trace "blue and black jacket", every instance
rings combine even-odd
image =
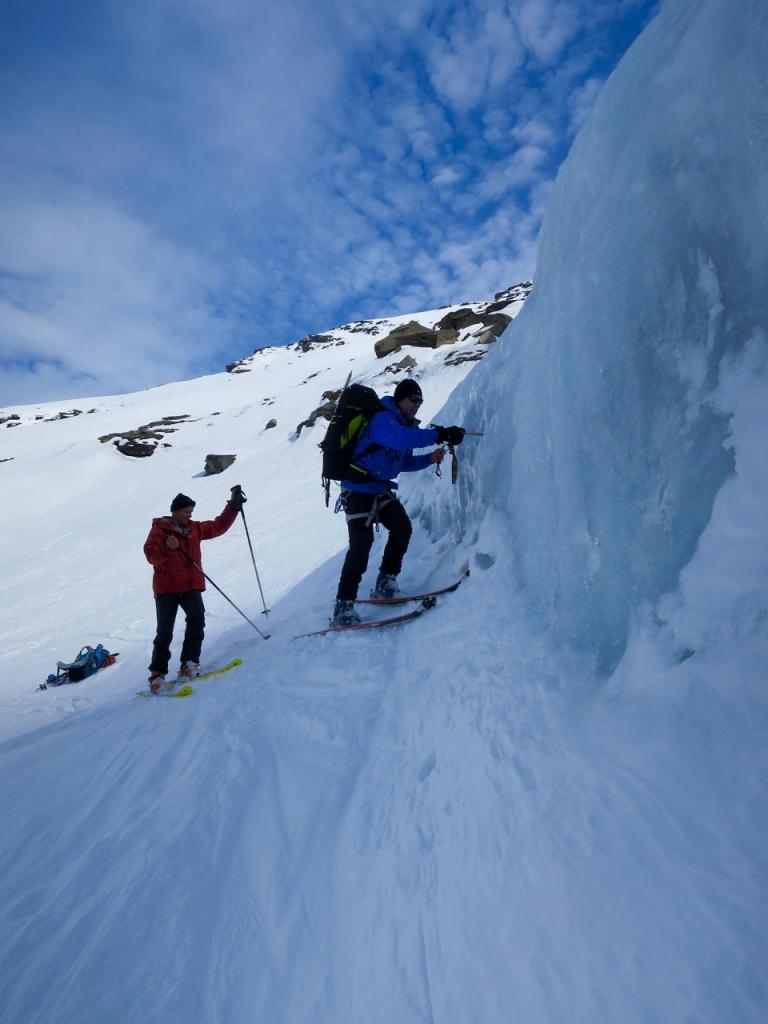
[[[341,489],[374,494],[379,494],[398,488],[394,478],[401,472],[410,472],[424,469],[430,464],[431,454],[414,455],[412,449],[436,445],[438,432],[433,428],[420,429],[417,425],[418,421],[407,421],[392,397],[387,396],[380,401],[384,409],[376,413],[363,432],[355,448],[351,465],[365,472],[357,479],[348,479],[341,481]]]

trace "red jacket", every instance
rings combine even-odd
[[[187,528],[180,527],[170,515],[154,519],[144,547],[144,553],[149,563],[154,567],[153,588],[154,594],[179,593],[191,590],[203,591],[206,587],[205,578],[183,555],[182,550],[200,566],[201,562],[201,541],[217,537],[225,533],[234,522],[238,514],[228,501],[222,513],[214,520],[200,522],[190,521]],[[166,545],[166,537],[174,532],[180,543],[180,549],[171,551]]]

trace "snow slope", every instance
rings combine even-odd
[[[138,393],[74,403],[82,414],[57,420],[74,409],[71,402],[6,408],[0,418],[19,417],[0,427],[1,465],[6,499],[0,511],[4,569],[11,586],[5,589],[0,625],[5,679],[0,693],[1,735],[8,735],[88,704],[120,698],[144,682],[154,624],[150,569],[141,550],[153,517],[167,513],[171,498],[180,491],[197,499],[196,518],[212,518],[221,511],[233,483],[242,482],[249,497],[246,514],[268,600],[273,603],[345,545],[346,531],[342,518],[325,509],[321,488],[318,446],[328,423],[322,418],[296,435],[297,428],[323,401],[323,392],[341,388],[349,372],[386,394],[408,372],[387,370],[409,355],[418,363],[410,373],[420,380],[424,393],[423,420],[427,422],[474,364],[461,358],[482,356],[491,346],[476,341],[477,326],[461,332],[456,345],[431,349],[406,347],[392,356],[376,359],[373,342],[412,318],[430,328],[452,308],[339,327],[309,345],[265,349],[242,362],[242,372],[222,373]],[[205,570],[250,616],[262,610],[242,524],[239,520],[222,543],[205,545]],[[122,655],[107,687],[95,681],[28,700],[30,693],[60,661],[72,659],[83,644],[100,642]],[[98,438],[184,415],[150,458],[129,458]],[[214,592],[208,602],[209,637],[243,620]],[[335,594],[334,580],[305,617],[287,626],[296,633],[325,621]],[[235,453],[238,459],[222,476],[202,474],[207,453]],[[527,289],[512,289],[505,314],[516,317]],[[488,301],[455,308],[484,309]],[[451,486],[431,476],[433,486]],[[509,327],[502,343],[513,343]]]
[[[516,323],[476,369],[444,367],[440,349],[424,364],[425,418],[485,428],[484,441],[462,445],[459,487],[425,473],[402,489],[416,526],[403,582],[446,581],[467,561],[470,579],[418,622],[396,631],[291,640],[327,615],[342,557],[343,527],[312,493],[320,426],[291,441],[291,431],[347,366],[371,374],[351,345],[254,357],[254,370],[92,403],[100,413],[10,428],[14,461],[0,466],[6,481],[4,635],[2,801],[5,841],[0,854],[0,1020],[17,1022],[467,1022],[762,1022],[767,1010],[765,749],[768,588],[766,442],[766,323],[761,163],[768,151],[764,98],[768,12],[756,2],[669,0],[609,81],[558,182],[543,240],[537,289]],[[198,497],[198,513],[212,516],[235,481],[244,483],[259,562],[273,610],[266,642],[210,592],[206,659],[215,664],[239,652],[244,667],[203,684],[188,701],[133,701],[152,629],[148,572],[139,555],[149,519],[178,488]],[[30,693],[30,677],[83,641],[84,622],[98,624],[96,639],[120,643],[121,663],[69,691]],[[150,459],[133,462],[93,440],[95,417],[119,431],[169,413],[199,415]],[[254,614],[259,604],[243,537],[233,531],[204,548],[206,569]],[[239,459],[222,477],[198,477],[209,436]],[[651,266],[662,285],[644,305],[635,296]],[[729,157],[723,164],[702,158],[713,138]],[[590,185],[609,167],[617,177],[615,191]],[[638,516],[636,503],[653,484],[658,501]],[[744,252],[736,291],[730,264]],[[601,285],[578,291],[576,272]],[[619,315],[635,310],[638,329]]]

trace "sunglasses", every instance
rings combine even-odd
[[[423,398],[419,396],[415,395],[406,396],[408,401],[417,407],[421,406],[423,403]]]

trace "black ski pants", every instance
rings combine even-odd
[[[186,628],[180,658],[181,662],[190,661],[199,663],[204,635],[205,615],[202,593],[196,589],[185,592],[155,595],[157,622],[157,631],[154,641],[150,670],[167,674],[170,657],[170,648],[178,607],[182,608],[186,616]]]
[[[337,600],[355,600],[361,580],[367,568],[369,555],[374,539],[374,523],[381,523],[387,530],[389,535],[383,554],[380,570],[384,574],[397,576],[400,572],[403,558],[408,548],[412,531],[412,524],[402,504],[390,493],[375,495],[349,491],[344,494],[344,508],[346,513],[349,536],[349,547],[342,570],[337,593]]]

